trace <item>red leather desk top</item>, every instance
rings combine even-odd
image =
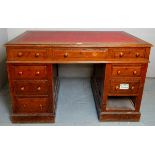
[[[31,45],[29,44],[38,45],[42,45],[40,44],[48,45],[46,44],[50,45],[57,44],[55,45],[62,44],[66,45],[69,44],[75,45],[86,44],[97,44],[101,46],[113,46],[117,45],[121,46],[121,43],[124,47],[124,45],[128,46],[141,45],[150,46],[152,45],[144,41],[129,34],[122,31],[26,31],[26,32],[22,34],[16,38],[7,43],[6,46],[9,45]]]

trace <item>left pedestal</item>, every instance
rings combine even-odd
[[[12,110],[11,119],[13,123],[29,123],[33,122],[38,123],[54,123],[55,121],[55,116],[56,106],[57,96],[59,88],[58,71],[58,67],[57,65],[45,64],[13,64],[9,63],[8,65],[7,63],[8,71],[9,82],[10,88],[10,92],[12,100]]]

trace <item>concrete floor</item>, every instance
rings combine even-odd
[[[108,125],[112,126],[125,125],[139,126],[140,125],[155,125],[155,79],[147,78],[146,80],[144,92],[142,102],[141,110],[141,114],[142,114],[140,122],[99,122],[97,116],[93,97],[92,93],[89,79],[79,79],[74,78],[70,79],[61,79],[57,108],[56,123],[54,124],[51,123],[47,124],[14,124],[11,123],[9,117],[10,109],[10,102],[9,91],[7,86],[3,89],[1,90],[0,95],[0,125],[54,125],[58,126],[65,125],[74,125],[83,126],[87,125],[94,126],[98,125],[99,126]]]

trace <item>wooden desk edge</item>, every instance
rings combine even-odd
[[[58,42],[60,43],[53,42],[55,43],[46,43],[38,44],[37,42],[35,43],[31,44],[33,43],[21,44],[23,43],[19,44],[10,44],[8,43],[3,46],[7,47],[11,47],[9,46],[16,47],[21,47],[19,46],[26,47],[35,47],[33,46],[38,47],[104,47],[102,48],[110,47],[114,47],[112,48],[119,47],[153,47],[153,45],[149,43],[139,44],[135,43],[137,44],[133,43],[121,43],[123,42],[115,43],[92,43],[86,42],[76,43],[78,42],[72,43],[67,42],[69,43]]]
[[[105,63],[121,63],[119,64],[124,63],[133,63],[133,61],[134,60],[126,61],[127,60],[122,61],[118,60],[119,61],[115,60],[104,60],[100,61],[102,60],[98,61],[97,60],[95,61],[83,61],[79,60],[78,62],[78,60],[74,61],[61,61],[58,60],[54,61],[42,61],[44,62],[38,61],[7,61],[6,63],[8,64],[13,63],[11,64],[18,63],[23,63],[21,64],[26,63],[24,64],[28,63],[32,63],[37,64],[37,63],[44,64],[75,64],[73,63],[82,64],[87,64],[94,63],[92,64]],[[135,61],[134,63],[149,63],[149,60],[138,60],[140,61]]]

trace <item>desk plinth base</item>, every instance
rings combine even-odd
[[[138,122],[140,119],[141,114],[138,112],[124,113],[126,112],[111,112],[113,113],[109,112],[100,112],[102,113],[98,113],[99,122],[100,120],[102,122],[107,121],[125,121]]]
[[[140,119],[141,113],[139,112],[112,112],[104,111],[106,112],[101,112],[101,110],[98,103],[97,104],[97,100],[95,96],[94,95],[95,101],[95,103],[98,117],[99,121],[103,122],[110,121],[125,121],[134,122],[138,122]]]
[[[44,115],[30,116],[26,115],[28,116],[25,115],[25,116],[20,115],[22,116],[18,115],[12,115],[11,118],[12,123],[55,123],[55,116],[53,115]]]

